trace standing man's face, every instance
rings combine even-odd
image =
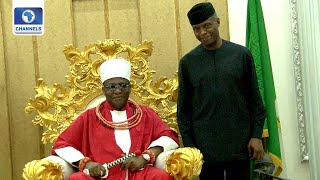
[[[219,38],[219,31],[218,29],[220,24],[220,20],[218,17],[212,16],[211,17],[204,21],[204,22],[194,25],[192,25],[193,30],[196,37],[202,44],[205,47],[209,49],[215,48],[216,44],[217,46],[217,41]]]

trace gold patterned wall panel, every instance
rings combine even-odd
[[[222,38],[228,40],[230,39],[229,30],[229,24],[228,9],[228,5],[227,0],[210,0],[210,2],[214,5],[215,9],[217,12],[221,22],[219,29],[220,29],[220,34]]]
[[[150,58],[150,62],[154,62],[150,64],[150,68],[155,70],[158,72],[153,76],[156,78],[166,75],[166,76],[171,77],[173,73],[177,71],[178,60],[177,53],[176,24],[175,13],[175,4],[173,0],[150,1],[151,0],[140,0],[141,18],[142,39],[151,39],[156,47],[162,47],[160,48],[154,48],[153,54]]]
[[[0,65],[1,69],[0,78],[0,104],[5,112],[0,115],[3,133],[0,139],[3,144],[0,148],[1,158],[0,174],[7,179],[20,180],[22,169],[27,162],[33,159],[38,159],[50,153],[50,145],[43,146],[40,142],[42,129],[32,125],[31,121],[33,117],[24,113],[24,109],[29,98],[34,96],[33,90],[36,81],[40,76],[49,84],[56,83],[65,83],[64,75],[69,72],[68,65],[62,50],[66,44],[73,44],[80,49],[83,50],[85,44],[94,43],[98,40],[109,38],[130,42],[135,46],[139,44],[146,39],[152,40],[155,47],[153,54],[150,58],[150,68],[157,72],[153,77],[166,76],[170,79],[177,70],[179,59],[199,43],[194,36],[186,15],[189,9],[200,0],[163,0],[159,1],[139,0],[63,0],[45,1],[45,31],[43,36],[12,36],[12,0],[0,0],[0,21],[1,25],[0,36]],[[225,39],[229,39],[227,9],[227,0],[211,0],[219,14],[221,20],[220,33]],[[6,167],[3,175],[3,167]]]
[[[119,39],[124,40],[128,42],[130,42],[136,45],[141,43],[144,39],[142,39],[141,34],[141,27],[140,8],[140,4],[139,0],[109,0],[107,4],[107,5],[109,12],[109,16],[110,34],[110,38],[115,39]]]
[[[3,6],[2,1],[0,4],[0,59],[0,105],[1,109],[0,118],[1,129],[0,142],[1,142],[0,151],[1,156],[0,157],[0,172],[1,178],[8,179],[12,179],[11,172],[12,170],[10,146],[10,139],[9,120],[8,116],[7,97],[6,74],[5,59],[4,50],[3,33],[2,29],[3,25],[2,20],[2,14],[1,9]]]
[[[26,103],[26,99],[34,94],[31,90],[35,85],[34,53],[33,49],[32,36],[14,36],[12,33],[12,1],[1,1],[2,29],[4,40],[4,50],[3,54],[5,54],[5,73],[7,93],[9,130],[10,134],[11,162],[12,171],[10,172],[12,175],[12,179],[21,179],[21,174],[15,172],[21,172],[25,163],[32,159],[40,157],[39,127],[36,127],[30,123],[30,116],[24,113],[24,108]],[[10,166],[6,166],[6,170],[10,171]]]
[[[73,29],[74,33],[74,45],[78,47],[82,47],[89,42],[96,42],[97,40],[101,40],[106,38],[106,26],[104,12],[105,4],[104,0],[72,0],[73,25],[74,25]]]
[[[55,0],[53,1],[45,1],[45,33],[43,36],[39,36],[35,37],[37,41],[34,41],[34,51],[39,54],[35,57],[35,62],[38,62],[36,69],[38,67],[39,77],[46,79],[46,82],[50,84],[56,82],[65,82],[65,75],[69,70],[67,66],[66,67],[65,57],[62,51],[65,44],[73,43],[76,41],[75,39],[73,19],[74,19],[72,8],[72,0]],[[42,146],[41,147],[41,156],[49,154],[51,149],[51,145]]]
[[[64,58],[65,60],[64,54],[61,52],[65,44],[73,43],[73,28],[72,24],[73,20],[72,13],[72,0],[55,0],[53,1],[45,1],[45,28],[43,36],[38,36],[37,39],[38,56],[40,77],[46,79],[48,83],[59,82],[63,82],[65,79],[65,75],[69,69],[65,65]]]

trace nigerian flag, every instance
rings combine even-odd
[[[266,31],[264,21],[262,9],[260,0],[248,0],[247,13],[246,45],[251,52],[253,56],[256,68],[258,82],[260,91],[266,110],[267,114],[266,119],[264,126],[264,130],[263,135],[267,140],[267,151],[271,156],[276,166],[275,170],[274,175],[278,176],[282,170],[282,165],[278,129],[279,125],[278,122],[275,104],[276,96],[273,79],[272,70],[267,39]]]

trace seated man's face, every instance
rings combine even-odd
[[[131,91],[131,87],[130,82],[126,79],[118,77],[114,78],[113,78],[106,80],[103,84],[103,92],[106,97],[106,99],[110,105],[114,107],[117,110],[121,110],[122,107],[124,107],[129,97]]]

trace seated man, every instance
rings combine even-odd
[[[88,110],[83,113],[63,132],[59,136],[52,149],[52,154],[59,156],[75,167],[79,169],[79,172],[75,173],[68,178],[71,179],[90,179],[99,178],[129,180],[153,179],[162,180],[173,179],[169,174],[164,171],[153,166],[156,157],[162,152],[178,148],[178,137],[177,133],[169,128],[153,110],[147,107],[139,105],[128,99],[131,91],[130,78],[130,74],[131,66],[129,62],[123,59],[110,59],[101,64],[100,69],[100,74],[103,85],[102,91],[107,99],[96,107]],[[107,170],[103,164],[111,162],[133,152],[142,152],[142,154],[132,157],[130,157],[121,164],[112,167]]]

